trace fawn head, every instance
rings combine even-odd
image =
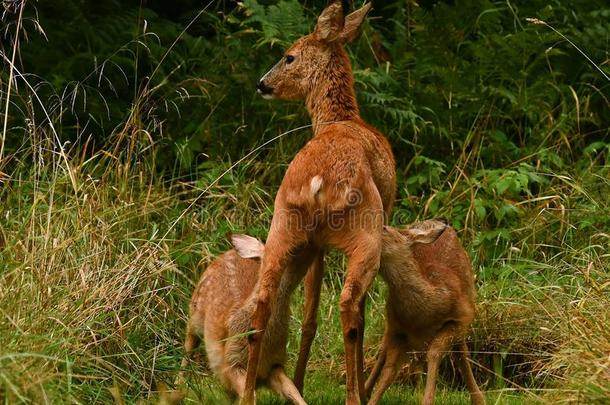
[[[314,32],[299,39],[285,51],[284,56],[260,80],[257,85],[257,92],[266,98],[295,99],[304,99],[311,92],[319,75],[329,71],[330,65],[339,61],[339,65],[344,64],[347,57],[342,49],[343,44],[354,40],[358,34],[358,30],[371,7],[370,3],[366,3],[363,7],[344,17],[341,1],[335,1],[322,11],[319,17]]]
[[[405,242],[411,245],[416,243],[427,244],[435,242],[442,234],[448,226],[447,222],[443,219],[434,219],[430,220],[426,220],[412,225],[407,228],[397,228],[398,232],[405,238]]]
[[[434,242],[441,236],[448,226],[445,220],[439,219],[433,219],[410,225],[406,228],[402,228],[384,227],[383,238],[383,250],[382,255],[387,257],[389,261],[401,260],[404,258],[411,257],[412,246],[416,244],[429,244]]]

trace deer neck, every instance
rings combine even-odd
[[[420,270],[417,261],[413,258],[411,254],[405,252],[404,248],[400,246],[395,246],[384,244],[382,252],[381,262],[379,272],[389,288],[390,292],[411,291],[414,295],[426,289],[426,282],[420,276]]]
[[[352,120],[360,117],[359,110],[353,87],[352,71],[349,59],[346,53],[342,48],[338,46],[326,67],[317,73],[314,87],[310,93],[306,98],[306,103],[307,109],[311,118],[315,134],[326,124],[330,122]]]

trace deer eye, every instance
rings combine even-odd
[[[289,64],[293,62],[295,58],[293,57],[295,56],[290,55],[286,55],[285,59],[287,64]]]

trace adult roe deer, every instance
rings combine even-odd
[[[234,248],[214,260],[203,273],[193,293],[189,310],[189,317],[184,347],[186,354],[182,362],[181,371],[176,384],[178,389],[184,389],[184,372],[191,354],[199,345],[203,337],[210,367],[228,391],[242,398],[244,390],[247,360],[247,334],[256,305],[259,278],[260,260],[264,247],[262,243],[253,237],[242,235],[232,235],[232,243]],[[268,330],[262,342],[262,351],[265,355],[259,365],[257,379],[267,385],[276,392],[298,405],[306,404],[295,386],[285,373],[283,366],[287,358],[286,347],[290,314],[289,303],[290,293],[301,279],[284,277],[279,287],[278,302],[273,311],[268,324]],[[175,391],[165,399],[166,403],[179,403],[186,392]]]
[[[383,245],[380,274],[388,286],[385,328],[381,349],[376,363],[366,383],[366,392],[369,396],[381,373],[380,379],[368,404],[378,404],[385,391],[392,382],[398,369],[404,362],[409,352],[421,351],[426,353],[427,373],[423,405],[433,405],[439,364],[446,352],[454,346],[458,346],[459,367],[471,396],[472,404],[483,405],[485,400],[473,377],[465,338],[475,314],[475,294],[474,279],[470,262],[453,228],[438,220],[429,220],[405,229],[385,228],[383,235]]]
[[[262,340],[283,274],[289,274],[302,279],[310,266],[308,285],[318,286],[307,291],[317,301],[322,274],[322,258],[324,250],[331,247],[338,248],[346,254],[348,261],[346,275],[340,299],[340,311],[345,350],[347,404],[355,404],[364,399],[364,379],[362,373],[362,345],[364,326],[363,310],[365,294],[379,268],[382,226],[392,207],[395,195],[395,176],[394,159],[389,144],[384,136],[361,119],[353,88],[353,82],[350,61],[342,45],[356,38],[360,26],[370,8],[368,4],[344,18],[341,2],[334,2],[321,12],[314,32],[299,39],[285,52],[285,56],[260,80],[256,88],[265,97],[304,100],[313,124],[314,136],[295,157],[289,166],[276,196],[273,216],[261,269],[259,294],[250,337],[248,368],[243,403],[252,405]],[[304,323],[316,321],[309,316]]]

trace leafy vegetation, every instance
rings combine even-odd
[[[272,200],[289,161],[310,136],[307,114],[300,104],[261,100],[253,86],[292,40],[309,31],[326,1],[260,0],[197,2],[65,1],[57,2],[4,1],[0,106],[3,129],[0,156],[0,397],[5,403],[94,402],[156,400],[156,391],[172,384],[180,363],[182,338],[189,295],[202,269],[214,256],[228,248],[226,233],[238,231],[265,238],[272,212]],[[360,39],[350,47],[361,113],[390,138],[397,161],[400,188],[392,223],[402,224],[423,218],[444,216],[458,229],[476,267],[479,312],[470,341],[477,376],[491,403],[556,402],[604,403],[610,395],[609,332],[610,147],[609,56],[610,8],[604,1],[573,2],[458,0],[409,2],[374,2],[374,9]],[[337,306],[344,258],[335,254],[328,256],[319,334],[315,343],[305,396],[313,403],[343,402],[342,351]],[[367,327],[367,361],[374,359],[383,327],[384,288],[377,283],[370,293]],[[191,398],[215,402],[227,399],[202,362],[191,367]],[[422,392],[411,384],[419,379],[406,373],[387,395],[387,403],[417,402]],[[442,403],[463,403],[468,401],[448,362],[443,369]],[[527,23],[526,16],[544,20],[580,48],[591,61],[550,27]],[[299,329],[302,298],[299,290],[294,300],[293,332]],[[298,336],[292,334],[289,351],[294,355]],[[271,395],[263,395],[263,403],[278,401]]]

